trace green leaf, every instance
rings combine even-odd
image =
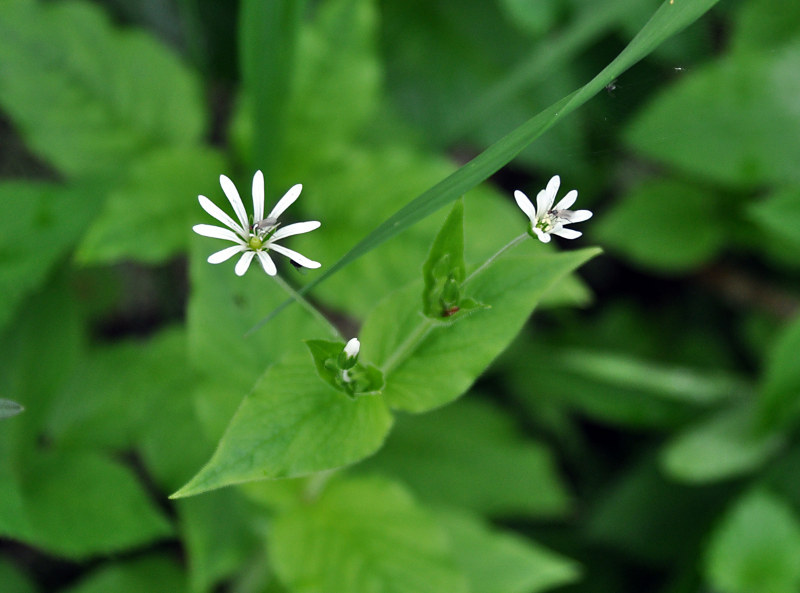
[[[750,472],[758,468],[778,450],[784,442],[783,435],[758,433],[751,405],[742,404],[719,413],[678,435],[670,441],[662,452],[661,461],[666,472],[675,479],[695,483],[711,482],[734,477]]]
[[[724,244],[723,228],[718,219],[720,210],[715,197],[699,187],[676,181],[658,181],[645,184],[637,188],[600,220],[594,231],[602,243],[620,252],[626,257],[641,265],[672,271],[680,271],[694,268],[711,259]]]
[[[183,487],[172,497],[184,497],[232,484],[261,479],[296,477],[349,464],[368,456],[380,447],[392,424],[392,417],[381,397],[369,396],[352,399],[320,379],[309,356],[305,354],[274,365],[267,370],[236,412],[210,461]]]
[[[24,407],[17,403],[11,400],[0,398],[0,418],[6,418],[14,416],[24,411]]]
[[[249,0],[242,3],[239,15],[239,52],[245,92],[250,100],[252,116],[252,163],[258,163],[268,179],[272,179],[279,157],[284,149],[287,116],[291,103],[291,87],[292,77],[297,68],[295,57],[299,26],[306,2],[295,0],[281,0],[269,2],[258,0]]]
[[[209,591],[222,580],[234,575],[249,560],[256,555],[259,548],[263,545],[258,522],[252,508],[243,499],[240,493],[232,489],[225,489],[201,496],[179,501],[177,507],[180,519],[180,528],[188,559],[191,590],[197,592]]]
[[[440,319],[450,308],[459,305],[461,284],[466,276],[464,257],[463,201],[459,200],[454,205],[436,237],[422,269],[425,288],[423,292],[423,311],[429,318]]]
[[[153,505],[148,496],[129,470],[99,454],[87,452],[53,452],[41,454],[29,460],[25,467],[24,486],[26,508],[32,527],[31,532],[22,540],[52,554],[78,560],[121,551],[151,543],[172,534],[172,527]]]
[[[789,241],[796,246],[800,246],[800,190],[794,187],[788,187],[777,191],[766,199],[750,205],[747,209],[747,213],[754,222],[763,229],[764,233],[773,234]]]
[[[36,590],[27,578],[8,561],[0,558],[0,582],[3,583],[4,593],[35,593]]]
[[[4,214],[0,221],[0,293],[4,294],[0,302],[0,327],[5,325],[24,297],[43,283],[57,263],[79,239],[93,216],[99,201],[97,188],[89,186],[71,189],[43,183],[5,182],[0,185],[0,209]]]
[[[359,465],[358,471],[388,473],[399,477],[422,499],[433,504],[466,508],[481,514],[506,517],[547,517],[562,516],[570,509],[571,501],[557,470],[554,458],[548,448],[537,442],[523,438],[509,417],[493,406],[468,396],[454,404],[424,415],[400,416],[386,444],[378,454]]]
[[[800,41],[776,51],[735,54],[694,71],[664,93],[639,114],[626,134],[627,141],[634,149],[669,165],[721,183],[749,187],[771,182],[798,182],[800,173],[796,165],[796,156],[800,150],[800,120],[796,108],[796,98],[799,90],[795,74],[800,68]],[[674,204],[674,212],[682,212],[682,202],[679,197]]]
[[[82,264],[105,264],[129,260],[151,263],[160,263],[187,249],[190,237],[192,222],[204,221],[208,218],[197,203],[197,195],[218,187],[217,177],[223,166],[223,160],[217,152],[203,148],[184,147],[156,150],[134,161],[121,184],[111,192],[104,206],[81,243],[75,257]]]
[[[713,588],[721,593],[795,593],[800,586],[800,521],[791,507],[780,499],[765,491],[755,490],[744,495],[728,513],[713,534],[707,553],[705,565],[706,577]]]
[[[17,4],[5,2],[0,10],[0,103],[19,128],[30,148],[68,176],[111,175],[123,168],[134,158],[156,147],[169,145],[186,146],[200,140],[204,125],[201,95],[197,82],[171,52],[143,33],[121,32],[114,30],[96,5],[86,2],[33,3]]]
[[[800,415],[800,367],[797,363],[797,354],[800,349],[800,317],[797,317],[788,327],[784,329],[771,346],[761,384],[761,396],[758,402],[758,414],[762,427],[768,430],[783,428],[795,421]]]
[[[417,505],[408,493],[397,484],[377,478],[334,480],[317,499],[276,518],[269,535],[274,566],[279,577],[294,593],[409,593],[467,593],[468,587],[465,578],[459,571],[449,549],[448,539],[434,518]]]
[[[302,292],[307,292],[352,262],[358,259],[378,246],[463,195],[513,159],[517,154],[561,119],[582,105],[603,89],[623,72],[643,58],[662,42],[694,21],[716,4],[717,0],[699,0],[695,2],[682,2],[674,5],[664,4],[616,59],[587,84],[533,117],[484,151],[468,163],[411,201],[382,223],[351,249],[322,275],[304,288]],[[285,301],[257,324],[256,329],[274,317],[292,301]]]
[[[510,533],[504,533],[491,529],[476,517],[461,512],[441,511],[436,515],[447,533],[457,562],[470,581],[470,591],[478,593],[536,593],[571,583],[578,579],[581,570],[575,563],[537,544]]]
[[[773,49],[796,41],[800,27],[800,5],[792,0],[752,0],[738,6],[736,17],[736,23],[731,40],[731,48],[736,51],[762,51],[767,48]]]
[[[141,593],[145,591],[168,591],[172,593],[182,593],[187,591],[184,574],[177,563],[163,556],[149,556],[126,562],[113,562],[103,565],[93,571],[76,585],[62,590],[65,593],[105,593],[113,591],[115,593]]]
[[[452,325],[436,326],[419,316],[418,308],[419,284],[414,284],[391,295],[378,305],[366,321],[361,332],[362,354],[383,369],[387,384],[383,395],[392,407],[415,412],[422,412],[446,404],[464,393],[496,356],[504,350],[517,334],[542,296],[562,278],[600,251],[594,248],[553,255],[544,253],[531,239],[526,245],[531,253],[524,255],[505,255],[466,283],[470,294],[492,308]]]
[[[385,384],[382,372],[373,365],[364,363],[360,361],[351,366],[344,367],[341,362],[344,354],[345,343],[323,340],[305,340],[306,344],[314,362],[318,376],[332,387],[351,397],[367,396],[380,394]],[[350,376],[350,380],[346,382],[342,376],[345,369]]]

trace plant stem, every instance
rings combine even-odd
[[[462,284],[466,284],[490,265],[505,252],[511,249],[529,237],[528,233],[523,233],[501,248],[476,269],[466,278]]]
[[[380,369],[387,375],[410,353],[424,340],[435,325],[431,319],[424,317],[422,323],[415,328],[389,357]]]
[[[290,285],[278,275],[272,276],[284,290],[319,322],[328,328],[332,335],[337,339],[344,340],[344,338],[336,327],[315,307]]]

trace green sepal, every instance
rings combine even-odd
[[[458,199],[432,244],[428,257],[423,266],[424,291],[422,296],[423,304],[423,313],[429,318],[441,323],[450,324],[470,313],[488,307],[483,304],[462,294],[462,287],[466,274],[464,257],[463,201]]]
[[[309,350],[320,378],[331,386],[352,398],[368,395],[378,395],[382,392],[385,383],[382,371],[372,364],[363,364],[359,362],[351,365],[353,359],[348,359],[348,363],[344,365],[340,364],[341,354],[346,346],[343,342],[315,339],[303,340]],[[350,381],[345,381],[342,376],[345,369],[350,377]]]

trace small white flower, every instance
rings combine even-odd
[[[360,341],[356,338],[351,338],[347,343],[344,348],[344,353],[347,358],[351,359],[357,357],[359,353],[360,347]]]
[[[573,211],[568,208],[575,203],[578,194],[577,190],[571,190],[553,207],[560,184],[560,177],[556,175],[549,180],[546,188],[538,193],[535,207],[526,195],[518,190],[514,192],[514,197],[519,207],[528,217],[530,221],[529,233],[533,236],[535,234],[541,242],[548,243],[551,239],[551,234],[568,239],[574,239],[580,237],[582,233],[566,227],[566,225],[587,220],[592,217],[592,212],[588,210],[581,210]]]
[[[204,195],[198,196],[199,203],[206,212],[228,228],[224,228],[206,224],[198,224],[193,227],[194,232],[204,236],[230,241],[236,244],[209,255],[207,262],[216,264],[226,261],[238,253],[243,253],[235,267],[235,273],[241,277],[247,270],[254,257],[257,257],[264,271],[271,276],[276,275],[277,269],[268,252],[272,251],[282,254],[301,266],[308,268],[319,268],[321,264],[283,246],[275,243],[283,238],[312,231],[322,226],[319,221],[310,221],[291,224],[279,229],[279,217],[299,196],[302,190],[302,185],[298,184],[289,189],[268,215],[264,218],[264,179],[261,171],[257,171],[254,176],[252,186],[252,195],[254,212],[252,222],[250,223],[243,203],[233,182],[224,175],[220,175],[220,184],[238,219],[236,222]]]

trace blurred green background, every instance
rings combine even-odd
[[[190,232],[192,224],[209,221],[195,200],[202,193],[222,205],[218,174],[234,178],[246,203],[252,173],[264,169],[269,204],[296,182],[305,186],[291,216],[324,221],[322,231],[293,239],[292,247],[328,267],[392,213],[534,115],[591,79],[621,51],[662,3],[649,0],[336,0],[238,3],[207,0],[1,0],[0,25],[0,396],[26,408],[0,407],[0,480],[0,592],[313,591],[270,539],[292,531],[291,515],[276,519],[297,485],[289,481],[219,491],[175,502],[166,499],[205,462],[240,401],[269,363],[302,348],[302,315],[292,309],[246,342],[240,336],[285,297],[255,269],[239,280],[229,264],[204,264],[216,245]],[[559,241],[558,250],[599,244],[606,251],[553,291],[523,332],[462,401],[423,416],[403,416],[380,454],[353,468],[353,475],[388,475],[426,509],[433,509],[462,551],[472,593],[564,592],[789,593],[800,591],[800,320],[800,4],[794,0],[723,0],[691,27],[670,39],[465,197],[467,256],[476,265],[524,229],[525,220],[510,198],[516,188],[532,196],[556,173],[594,214],[577,241]],[[417,276],[444,210],[359,259],[313,291],[312,296],[340,325],[354,331],[383,295]],[[486,553],[469,547],[489,525],[503,530]],[[395,491],[366,481],[362,490],[407,504]],[[308,279],[285,265],[283,274],[297,286]],[[341,592],[416,590],[397,586]]]

